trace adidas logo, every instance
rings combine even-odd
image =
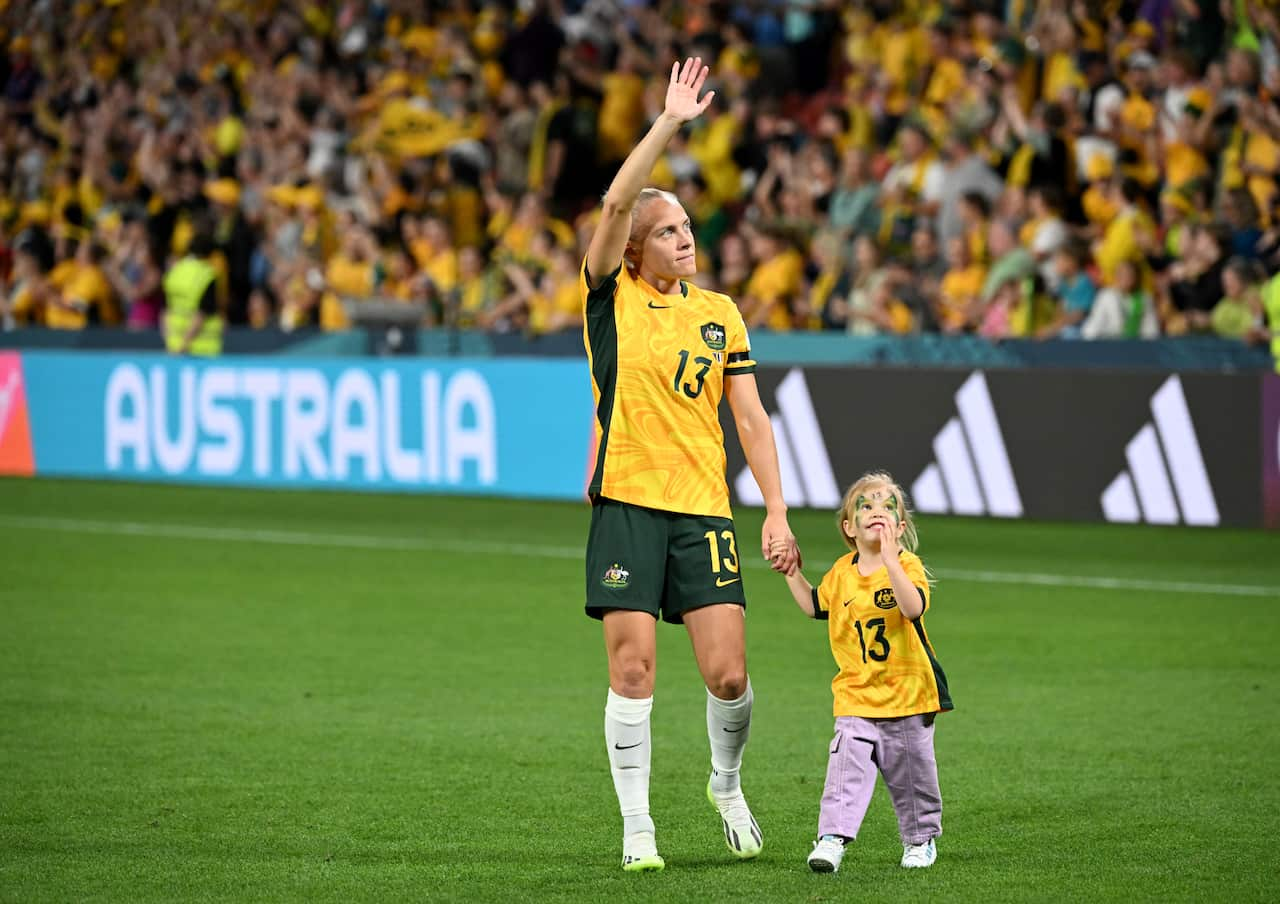
[[[1132,523],[1142,521],[1153,524],[1218,525],[1219,513],[1181,383],[1177,376],[1170,376],[1153,395],[1150,403],[1154,421],[1143,425],[1125,447],[1126,468],[1117,475],[1101,494],[1101,506],[1106,521]]]
[[[790,370],[778,386],[775,395],[779,412],[770,416],[778,457],[783,496],[788,505],[828,508],[836,508],[842,499],[826,449],[826,445],[803,373],[799,368]],[[734,484],[738,499],[745,505],[760,506],[765,501],[748,466],[737,475]]]
[[[992,400],[983,374],[975,371],[959,388],[954,396],[958,415],[949,419],[933,440],[934,461],[927,465],[911,486],[911,496],[918,511],[931,514],[990,515],[1013,518],[1020,517],[1024,511]]]

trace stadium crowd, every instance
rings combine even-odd
[[[695,224],[702,283],[732,295],[752,328],[870,333],[965,332],[990,337],[1137,337],[1206,333],[1260,342],[1280,325],[1280,21],[1272,4],[1229,0],[922,2],[811,0],[562,0],[263,2],[256,0],[44,0],[4,5],[0,146],[0,313],[7,325],[157,327],[168,295],[196,285],[200,313],[236,325],[345,329],[369,298],[419,304],[425,323],[537,334],[581,327],[578,270],[603,188],[661,105],[670,61],[691,54],[712,62],[713,108],[670,144],[656,182],[679,195]],[[207,264],[213,289],[202,293],[198,267],[175,275],[184,261]]]

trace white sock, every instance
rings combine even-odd
[[[654,832],[654,825],[649,813],[649,786],[651,753],[650,734],[650,716],[653,700],[652,696],[641,699],[624,698],[610,688],[605,709],[605,737],[614,785],[623,819],[624,836],[639,832]]]
[[[739,772],[745,746],[749,736],[753,694],[749,679],[744,694],[735,700],[723,700],[707,692],[707,725],[710,744],[712,769],[711,786],[714,794],[727,794],[737,791],[740,787]]]

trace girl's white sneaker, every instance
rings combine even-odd
[[[827,873],[837,872],[844,854],[845,843],[842,838],[832,835],[826,835],[814,843],[814,848],[806,861],[813,872]]]
[[[928,868],[935,862],[937,854],[934,840],[930,839],[926,843],[917,845],[904,845],[904,851],[900,867],[907,868]]]

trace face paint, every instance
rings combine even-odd
[[[854,502],[854,517],[853,521],[857,530],[862,528],[862,507],[884,498],[883,508],[891,517],[896,525],[902,523],[897,494],[890,491],[887,495],[884,491],[877,491],[869,497],[864,494],[858,495]]]
[[[885,501],[884,507],[894,518],[895,524],[901,522],[900,514],[898,508],[898,502],[896,494],[890,494],[889,498]]]

